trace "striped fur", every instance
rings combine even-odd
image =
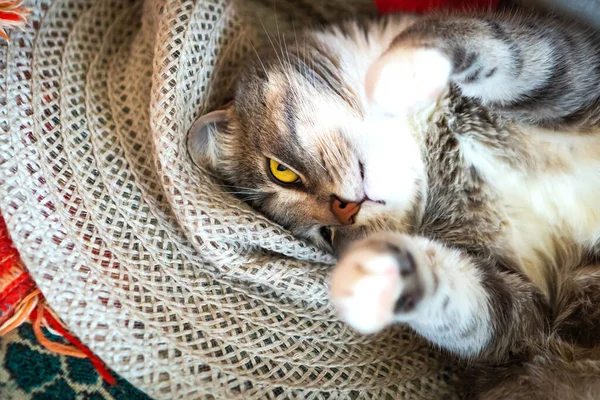
[[[303,237],[343,255],[331,276],[331,297],[343,320],[364,333],[377,332],[394,322],[406,323],[434,344],[476,365],[469,388],[474,396],[485,398],[560,398],[594,398],[600,385],[600,269],[594,265],[600,244],[600,34],[586,26],[548,15],[493,15],[397,16],[376,21],[349,23],[304,35],[257,53],[240,78],[233,104],[190,132],[192,157],[214,169],[234,192],[269,217]],[[266,159],[273,158],[295,170],[303,182],[298,186],[281,185],[269,177]],[[331,198],[363,204],[352,225],[340,225],[331,209]],[[540,382],[563,374],[562,382]]]

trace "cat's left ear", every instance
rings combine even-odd
[[[226,131],[229,119],[229,112],[230,106],[228,105],[224,108],[210,112],[198,118],[193,124],[188,133],[187,140],[187,147],[193,161],[198,165],[208,166],[215,171],[219,159],[217,142],[221,134]]]

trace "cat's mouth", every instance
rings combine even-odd
[[[377,201],[368,199],[369,200],[362,203],[360,211],[356,214],[354,222],[355,225],[367,225],[371,223],[373,219],[379,218],[381,214],[388,208],[386,201],[380,200]]]
[[[368,199],[357,204],[358,211],[350,219],[350,223],[339,226],[323,226],[319,229],[319,233],[322,238],[329,246],[333,247],[336,233],[340,233],[343,229],[344,231],[351,230],[360,230],[362,226],[369,223],[371,219],[381,211],[381,205],[385,206],[385,201],[375,201]],[[343,209],[342,212],[346,207],[345,203],[339,207]]]
[[[324,226],[319,229],[319,232],[323,240],[328,244],[334,255],[338,256],[346,250],[350,244],[361,239],[367,235],[368,228],[365,226],[360,226],[355,225],[351,226],[331,227]]]
[[[331,228],[327,226],[323,226],[319,229],[319,233],[323,239],[327,244],[333,248],[333,232]]]

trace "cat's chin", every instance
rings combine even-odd
[[[366,224],[356,224],[351,226],[347,226],[332,228],[331,247],[334,255],[340,256],[355,242],[377,232],[386,231],[402,231],[402,230],[392,225],[389,220],[375,219]]]
[[[366,226],[352,226],[350,227],[344,227],[336,228],[332,229],[332,234],[331,247],[334,255],[338,257],[341,256],[352,243],[366,237],[369,231]]]
[[[330,242],[332,251],[336,256],[340,256],[354,242],[362,239],[369,235],[379,232],[385,231],[400,232],[408,232],[411,230],[409,225],[405,222],[403,222],[403,218],[399,217],[402,213],[397,212],[391,207],[382,205],[378,205],[367,213],[363,213],[362,217],[356,219],[356,223],[349,226],[343,226],[331,228],[331,238]],[[393,215],[398,215],[398,217],[389,217]]]

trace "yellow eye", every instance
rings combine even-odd
[[[270,158],[269,163],[269,168],[272,175],[275,179],[283,183],[295,183],[300,180],[298,175],[290,169],[284,165]]]

